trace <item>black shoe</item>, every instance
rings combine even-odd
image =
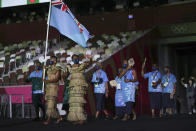
[[[32,120],[34,121],[39,121],[40,119],[39,118],[35,118],[35,119]]]
[[[40,119],[45,121],[46,119],[46,117],[44,116]]]
[[[125,122],[129,120],[130,118],[130,116],[129,115],[125,115],[121,120],[121,121]]]
[[[105,120],[109,120],[110,118],[109,114],[108,116],[107,114],[105,117]]]

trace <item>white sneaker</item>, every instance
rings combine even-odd
[[[196,109],[193,109],[193,113],[196,113]]]
[[[187,114],[192,115],[192,112],[190,112]]]

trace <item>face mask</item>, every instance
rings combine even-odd
[[[167,74],[168,72],[168,70],[165,70],[164,73]]]
[[[128,65],[129,64],[123,64],[123,69],[126,69]]]
[[[53,65],[54,63],[54,61],[49,61],[49,65]]]
[[[41,70],[41,66],[36,66],[36,70]]]
[[[152,67],[152,71],[156,71],[157,69],[157,67]]]
[[[77,59],[75,59],[73,60],[74,64],[79,64],[79,60]]]
[[[97,70],[101,69],[100,68],[100,66],[96,65],[95,68]]]

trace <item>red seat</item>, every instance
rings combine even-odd
[[[3,84],[5,85],[9,85],[10,84],[10,80],[9,76],[4,76],[3,79]]]
[[[3,86],[3,78],[0,78],[0,86]]]
[[[10,65],[10,70],[13,70],[15,67],[15,62],[11,62]]]
[[[23,75],[24,75],[24,79],[27,79],[29,76],[28,72],[24,72]]]
[[[7,74],[9,71],[9,65],[7,63],[5,66],[5,73]]]
[[[16,76],[16,72],[10,72],[10,78],[12,79],[16,78],[17,74]]]
[[[67,57],[67,53],[64,53],[60,56],[63,57]]]
[[[21,85],[25,84],[24,81],[25,83],[24,75],[22,74],[20,75],[18,75],[17,81],[19,85]]]
[[[35,65],[34,67],[33,65],[29,67],[29,73],[33,72],[35,69]]]
[[[50,62],[49,58],[46,63],[46,66],[50,65],[49,64],[49,60]]]
[[[4,68],[0,68],[0,74],[3,74],[4,72]]]
[[[20,78],[22,79],[18,79],[18,83],[19,85],[24,84],[25,84],[25,82],[24,78]]]
[[[22,73],[22,69],[18,69],[16,70],[17,74],[18,74]]]

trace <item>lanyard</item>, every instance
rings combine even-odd
[[[100,71],[101,72],[96,72],[96,78],[101,78],[101,76],[102,72]]]
[[[168,82],[169,84],[170,76],[171,75],[167,76],[166,82]]]
[[[127,71],[125,75],[125,80],[127,77],[128,73],[132,71],[133,70],[128,70],[130,71]],[[133,72],[131,73],[132,75],[133,77]]]
[[[152,80],[155,80],[157,78],[158,72],[158,71],[154,72],[153,72],[152,76]],[[155,74],[154,75],[154,73],[155,73]]]

